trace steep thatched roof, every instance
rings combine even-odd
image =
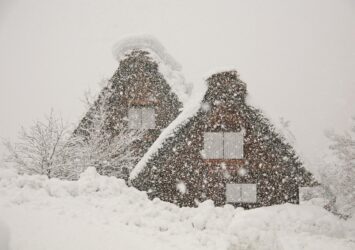
[[[203,183],[203,178],[208,178],[206,163],[201,155],[203,133],[207,131],[227,131],[246,130],[245,145],[246,149],[245,164],[255,169],[253,176],[269,176],[276,182],[284,182],[286,178],[299,186],[313,185],[315,181],[311,173],[307,171],[291,146],[276,131],[274,127],[261,111],[249,105],[246,101],[247,92],[245,83],[240,80],[236,71],[228,71],[215,74],[207,79],[208,88],[203,97],[194,108],[196,109],[190,112],[186,110],[167,128],[168,132],[162,134],[139,163],[135,167],[130,176],[133,185],[144,190],[159,190],[162,183],[165,183],[164,189],[172,188],[169,183],[174,183],[180,179],[191,179],[197,187],[197,182]]]

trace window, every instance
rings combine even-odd
[[[226,201],[229,203],[256,203],[256,196],[257,192],[256,188],[256,184],[227,184],[226,187]]]
[[[204,135],[204,143],[205,159],[243,159],[243,135],[241,132],[235,133],[237,132],[205,132]]]
[[[155,112],[154,108],[130,108],[128,112],[128,125],[130,129],[154,129],[155,127]]]

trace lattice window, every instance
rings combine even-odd
[[[206,159],[243,159],[243,134],[240,132],[205,132],[204,135],[204,151]]]
[[[257,199],[257,191],[256,184],[240,184],[230,183],[226,185],[226,201],[229,203],[256,203]]]
[[[130,129],[138,129],[136,130],[143,129],[154,129],[155,127],[155,112],[154,108],[149,107],[145,107],[143,108],[129,108],[128,113],[128,125]]]

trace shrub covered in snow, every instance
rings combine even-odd
[[[28,128],[22,128],[20,132],[18,140],[15,144],[8,141],[4,141],[4,144],[8,151],[5,161],[9,163],[21,173],[46,175],[49,177],[57,176],[62,168],[63,158],[62,158],[66,148],[68,140],[70,136],[70,131],[67,126],[65,126],[61,118],[52,111],[45,119],[44,121],[36,121],[33,125]]]
[[[333,198],[332,202],[328,204],[328,208],[335,213],[339,213],[343,216],[355,216],[355,140],[355,117],[353,117],[353,125],[351,129],[342,134],[335,133],[334,131],[327,131],[326,135],[330,141],[330,152],[333,153],[322,162],[321,171],[321,180],[323,185],[328,193],[328,196],[332,196]]]
[[[86,123],[90,123],[90,126],[82,126],[73,132],[69,127],[65,125],[60,117],[52,112],[48,115],[44,121],[38,120],[33,125],[28,128],[22,128],[19,138],[14,144],[4,140],[4,143],[8,151],[5,160],[8,165],[14,168],[20,173],[45,175],[50,178],[73,179],[77,179],[82,172],[89,166],[93,166],[102,174],[113,175],[117,177],[128,177],[129,170],[134,167],[134,162],[138,159],[138,155],[133,155],[131,145],[142,133],[139,131],[128,130],[123,124],[118,124],[110,134],[105,126],[107,126],[107,105],[110,101],[106,99],[111,95],[102,95],[100,99],[95,102],[95,111],[90,113],[90,116],[86,116]],[[87,103],[90,107],[94,106],[92,103]]]

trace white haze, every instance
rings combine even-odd
[[[40,118],[52,108],[61,113],[65,119],[73,123],[78,122],[86,106],[80,101],[88,88],[97,93],[100,87],[97,83],[103,78],[111,77],[118,65],[111,51],[114,44],[128,34],[151,34],[159,39],[169,52],[183,67],[183,72],[187,80],[197,84],[207,73],[226,68],[236,68],[247,85],[251,102],[261,108],[275,124],[281,116],[291,121],[291,129],[295,133],[299,152],[308,159],[313,161],[327,152],[323,130],[333,128],[340,131],[349,127],[351,115],[355,115],[355,80],[354,76],[355,62],[355,2],[351,0],[245,1],[227,1],[185,0],[173,1],[159,0],[155,1],[133,0],[90,1],[0,0],[0,137],[14,139],[21,125],[28,126],[34,120]]]

